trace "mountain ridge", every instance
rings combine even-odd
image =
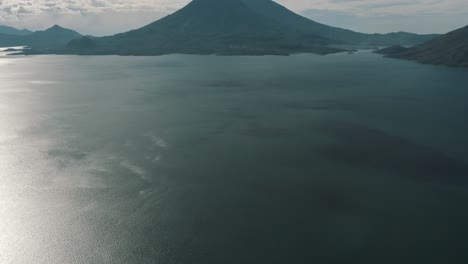
[[[25,29],[17,29],[13,27],[8,26],[0,25],[0,34],[13,35],[17,35],[22,36],[32,34],[33,32],[29,30]]]
[[[75,31],[61,27],[56,24],[48,29],[41,31],[37,31],[27,35],[14,35],[0,34],[0,46],[8,47],[9,46],[27,46],[33,50],[44,52],[50,51],[66,44],[70,41],[74,39],[80,38],[83,36]]]
[[[379,50],[375,52],[389,57],[416,61],[421,63],[452,66],[459,67],[468,67],[468,25],[464,27],[453,31],[422,44],[410,48],[399,46],[394,46]]]

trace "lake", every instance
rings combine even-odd
[[[431,66],[384,58],[365,50],[354,54],[236,57],[173,55],[160,57],[62,56],[0,57],[0,264],[123,263],[193,264],[222,263],[392,263],[467,263],[468,257],[468,74],[466,69]]]

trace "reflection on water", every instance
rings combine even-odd
[[[410,62],[385,59],[367,52],[359,52],[351,56],[346,54],[329,56],[299,55],[288,57],[219,57],[213,56],[109,57],[44,56],[0,58],[0,263],[334,263],[448,263],[466,263],[468,242],[467,214],[468,123],[465,116],[468,78],[466,70],[415,64]]]
[[[340,123],[326,123],[323,128],[325,133],[335,137],[337,141],[332,144],[326,144],[322,147],[323,155],[338,162],[344,162],[361,168],[372,167],[389,171],[393,171],[395,175],[410,177],[415,177],[421,180],[430,181],[435,181],[440,184],[464,184],[468,179],[468,163],[462,160],[449,156],[438,150],[422,145],[416,143],[401,137],[388,134],[386,132],[355,124],[347,124],[342,122]]]
[[[18,46],[16,47],[0,47],[0,58],[9,56],[22,51],[23,50],[27,48],[23,46]],[[2,63],[1,60],[0,63]],[[5,62],[4,60],[3,63]]]

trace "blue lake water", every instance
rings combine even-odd
[[[0,263],[15,264],[90,263],[191,263],[366,263],[393,264],[468,263],[468,245],[468,70],[431,66],[383,58],[365,50],[355,54],[246,57],[190,56],[132,57],[100,56],[90,57],[62,56],[0,57]]]

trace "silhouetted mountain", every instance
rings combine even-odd
[[[21,30],[19,30],[15,28],[7,26],[4,26],[0,25],[0,34],[15,35],[22,35],[20,36],[28,35],[32,33],[34,32],[25,29]]]
[[[46,52],[52,49],[62,46],[66,44],[72,40],[82,37],[80,34],[75,31],[63,28],[57,25],[56,25],[44,31],[37,31],[28,35],[21,36],[15,35],[0,34],[0,46],[6,47],[7,46],[27,46],[34,50],[42,52]]]
[[[88,54],[150,55],[156,55],[172,53],[221,54],[288,54],[296,52],[308,52],[324,54],[342,51],[337,45],[348,47],[362,45],[391,45],[398,44],[409,45],[423,42],[433,37],[407,33],[379,34],[365,34],[328,26],[315,22],[296,14],[282,6],[270,0],[194,0],[182,9],[160,20],[139,29],[107,37],[71,41],[65,48],[55,51],[59,53]]]
[[[384,54],[390,57],[412,60],[429,64],[436,64],[452,66],[468,67],[468,25],[466,27],[453,31],[420,45],[409,48],[399,46],[395,46],[376,51],[376,53]]]
[[[185,7],[175,13],[142,28],[128,32],[108,37],[89,39],[85,41],[72,41],[68,46],[64,53],[95,54],[146,55],[157,55],[170,53],[223,54],[288,54],[292,52],[311,52],[323,54],[340,51],[340,49],[328,47],[334,41],[312,34],[305,34],[288,25],[261,15],[240,0],[194,0]]]
[[[441,35],[439,34],[433,34],[421,35],[412,33],[404,32],[392,32],[394,33],[380,34],[372,34],[361,44],[372,46],[381,46],[402,45],[411,46],[421,44],[431,40]]]

